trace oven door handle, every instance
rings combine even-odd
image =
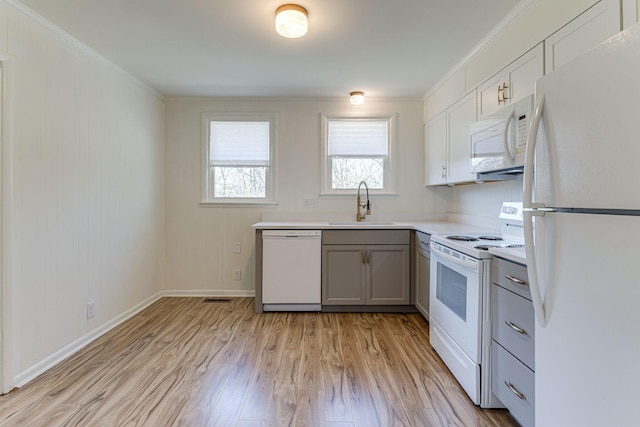
[[[437,249],[432,248],[432,253],[434,253],[438,256],[448,261],[463,267],[474,272],[478,272],[478,265],[476,262],[464,260],[454,257],[446,253],[442,252]]]

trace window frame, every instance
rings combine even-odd
[[[200,206],[218,206],[225,205],[242,206],[277,205],[277,113],[225,113],[207,112],[202,114],[201,192]],[[269,122],[269,163],[266,169],[265,178],[265,197],[210,197],[210,183],[212,179],[210,175],[210,145],[211,123],[217,121],[260,122]]]
[[[383,176],[383,189],[370,189],[369,194],[382,195],[397,196],[396,187],[396,171],[395,162],[396,156],[397,134],[396,122],[397,120],[397,113],[372,114],[360,115],[336,114],[329,114],[321,113],[321,191],[320,196],[341,196],[339,195],[352,196],[357,194],[357,188],[351,189],[332,189],[332,159],[329,155],[329,150],[328,129],[330,121],[378,121],[385,120],[388,124],[388,156],[384,159]]]

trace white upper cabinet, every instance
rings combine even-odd
[[[476,176],[470,172],[470,140],[469,131],[471,123],[477,120],[476,107],[476,94],[475,90],[465,96],[445,111],[439,114],[425,125],[425,185],[429,186],[434,185],[452,184],[475,181]]]
[[[451,184],[465,182],[472,182],[476,180],[476,176],[470,172],[471,168],[470,137],[470,125],[477,120],[476,97],[475,89],[447,110],[448,122],[449,146],[449,161],[447,179],[447,183]]]
[[[437,115],[445,110],[468,92],[465,89],[465,69],[462,67],[450,75],[447,79],[441,82],[437,88],[430,92],[424,103],[424,122],[427,123]]]
[[[447,154],[447,116],[445,110],[431,120],[425,125],[425,186],[446,184]]]
[[[478,88],[478,116],[481,118],[487,117],[503,107],[519,100],[535,92],[535,81],[539,78],[543,76],[544,68],[543,44],[541,43],[526,53],[483,83]]]
[[[623,29],[628,27],[640,21],[640,0],[622,0],[622,15],[623,19],[622,21],[623,25]]]
[[[545,74],[549,73],[567,62],[597,45],[620,31],[620,4],[618,0],[602,0],[577,17],[545,40]]]

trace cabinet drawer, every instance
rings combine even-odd
[[[492,349],[492,391],[509,410],[514,418],[524,427],[534,426],[535,408],[534,396],[535,388],[535,377],[533,372],[494,341],[491,345]]]
[[[499,258],[494,257],[491,266],[491,281],[527,299],[531,300],[530,288],[528,282],[527,267],[523,265],[515,263]]]
[[[322,234],[322,243],[338,245],[342,244],[351,245],[371,245],[375,244],[382,245],[410,245],[410,230],[324,230]]]
[[[492,283],[491,290],[492,326],[493,339],[500,344],[531,369],[535,371],[534,358],[534,342],[535,338],[534,313],[532,302],[514,293]]]

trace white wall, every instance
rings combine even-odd
[[[4,288],[8,296],[5,330],[10,347],[5,369],[5,388],[23,383],[83,343],[97,330],[101,330],[154,297],[161,289],[164,154],[163,149],[164,103],[157,94],[36,18],[4,3],[0,3],[0,35],[0,50],[8,52],[8,104],[12,134],[3,143],[3,210],[5,231]],[[87,321],[87,301],[96,301],[96,316]]]
[[[502,202],[507,201],[522,201],[522,176],[512,181],[487,182],[482,184],[473,184],[457,186],[451,188],[450,205],[449,209],[450,213],[470,215],[495,219],[499,215]]]
[[[445,208],[437,190],[429,191],[424,189],[423,155],[422,104],[421,100],[397,101],[369,101],[360,107],[349,106],[346,95],[344,100],[276,99],[247,100],[199,99],[168,99],[166,105],[166,253],[165,286],[167,290],[182,293],[199,289],[200,293],[217,294],[254,295],[254,232],[250,225],[260,221],[263,212],[274,214],[295,212],[292,217],[327,217],[341,215],[354,220],[356,208],[355,197],[319,197],[320,183],[321,113],[398,113],[398,164],[400,171],[397,178],[398,198],[372,197],[374,216],[402,216],[422,217],[425,205],[430,212]],[[278,207],[200,207],[201,159],[201,116],[202,112],[273,112],[278,114]],[[305,198],[315,199],[316,208],[305,208],[303,202]],[[233,269],[242,269],[242,281],[233,281]],[[242,254],[233,254],[233,242],[242,243]]]

